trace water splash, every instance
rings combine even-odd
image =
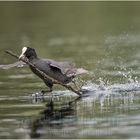
[[[127,92],[140,91],[140,83],[136,82],[130,82],[132,83],[119,84],[115,84],[108,86],[107,86],[103,83],[100,84],[102,85],[96,85],[98,84],[91,83],[82,87],[82,91],[83,90],[90,92],[98,92],[96,93],[101,92],[106,92],[110,93],[111,91],[111,93],[118,92]]]

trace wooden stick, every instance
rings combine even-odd
[[[74,89],[69,85],[64,84],[53,78],[48,75],[42,71],[38,69],[35,65],[28,61],[28,59],[25,59],[21,58],[20,60],[33,67],[34,68],[46,79],[46,78],[51,80],[53,82],[60,85],[73,92],[80,96],[81,96],[81,93],[78,91]],[[8,50],[4,51],[8,54],[9,54],[14,57],[18,59],[19,59],[19,56],[11,51]]]

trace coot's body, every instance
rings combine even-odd
[[[19,58],[24,57],[28,58],[29,62],[33,63],[37,68],[45,73],[51,77],[64,84],[66,84],[72,81],[73,78],[77,75],[87,73],[87,70],[85,70],[82,68],[77,69],[74,64],[66,62],[59,62],[49,59],[42,59],[38,58],[36,53],[34,49],[33,48],[25,47],[22,49],[22,53]],[[53,84],[55,84],[52,80],[44,78],[34,67],[30,66],[31,71],[41,78],[44,82],[50,89],[51,92],[52,90]]]

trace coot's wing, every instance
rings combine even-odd
[[[50,65],[53,69],[54,68],[61,70],[62,74],[67,75],[65,76],[69,77],[75,76],[77,70],[75,66],[75,64],[66,62],[57,62],[52,60],[51,62],[50,60]]]
[[[88,73],[88,71],[82,68],[76,68],[75,64],[74,63],[64,62],[66,61],[62,62],[58,62],[50,59],[44,59],[47,63],[48,64],[49,64],[53,71],[54,70],[58,70],[56,71],[60,70],[62,73],[63,74],[67,76],[68,77],[73,77],[77,75],[86,74]]]
[[[0,69],[9,69],[15,67],[23,67],[27,64],[21,61],[17,61],[17,62],[10,64],[0,65]]]

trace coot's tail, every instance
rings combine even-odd
[[[82,68],[78,68],[75,74],[76,75],[90,74],[89,73],[89,71]]]

